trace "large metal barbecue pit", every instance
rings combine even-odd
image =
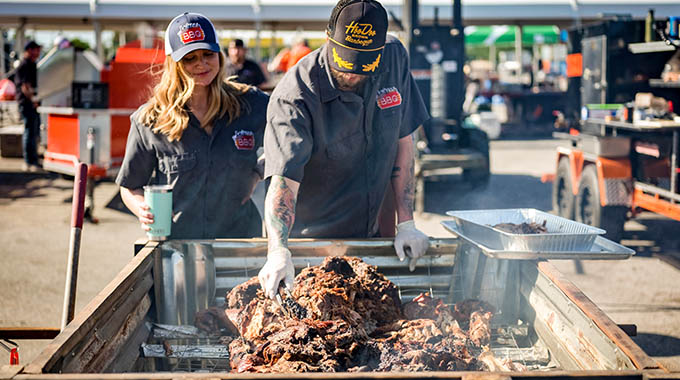
[[[415,272],[409,272],[407,266],[396,258],[391,240],[294,240],[290,242],[296,269],[318,264],[328,255],[361,257],[365,262],[379,266],[381,272],[397,285],[404,303],[421,293],[428,292],[450,304],[471,298],[487,301],[498,309],[491,322],[493,333],[490,348],[498,359],[508,358],[526,366],[530,372],[512,372],[512,377],[562,377],[576,371],[583,377],[597,376],[626,377],[662,375],[663,371],[612,321],[582,293],[547,262],[508,260],[489,258],[458,239],[433,239],[427,257],[419,262]],[[202,335],[191,326],[194,312],[210,305],[223,303],[227,291],[257,274],[266,258],[266,241],[262,239],[190,241],[172,241],[161,244],[148,242],[131,263],[55,340],[34,362],[24,368],[24,374],[90,372],[141,372],[158,372],[153,377],[172,378],[188,372],[220,372],[219,377],[244,376],[224,373],[229,370],[227,346],[219,344],[219,338]],[[289,374],[284,378],[316,378],[314,374]],[[383,374],[361,373],[361,377],[389,378]],[[448,372],[436,376],[458,378],[462,373]],[[408,376],[395,373],[393,378]],[[344,373],[344,377],[360,376]]]

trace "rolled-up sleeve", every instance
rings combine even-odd
[[[311,129],[312,121],[309,113],[302,99],[294,99],[271,97],[266,114],[268,119],[264,140],[264,148],[266,160],[265,165],[265,179],[274,175],[279,175],[301,183],[304,173],[304,168],[311,156],[313,147],[313,141]]]
[[[146,185],[151,177],[156,166],[157,158],[151,144],[144,136],[140,128],[147,128],[136,122],[136,114],[131,115],[131,126],[128,136],[124,158],[119,172],[116,179],[116,183],[121,186],[131,189],[137,189]]]

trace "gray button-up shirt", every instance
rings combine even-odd
[[[265,177],[279,175],[300,182],[294,227],[291,233],[292,237],[362,238],[375,236],[377,232],[377,218],[391,175],[397,152],[399,139],[410,134],[429,117],[421,96],[410,73],[407,52],[396,38],[388,36],[377,74],[367,79],[362,96],[337,89],[331,76],[325,46],[309,54],[285,75],[272,94],[267,113],[267,127],[265,133]]]
[[[250,193],[257,160],[257,149],[262,146],[268,95],[254,88],[242,97],[246,105],[239,118],[229,123],[227,115],[216,121],[212,133],[208,134],[201,128],[198,120],[191,113],[188,126],[179,141],[169,142],[165,136],[155,133],[147,126],[141,125],[138,121],[139,110],[132,115],[125,155],[116,183],[130,189],[137,189],[149,184],[173,184],[173,206],[174,218],[171,230],[171,239],[201,239],[246,237],[261,236],[261,219],[251,199],[241,206],[241,201]]]

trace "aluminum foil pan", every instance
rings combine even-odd
[[[589,251],[598,235],[605,234],[604,230],[590,226],[534,209],[525,208],[521,209],[470,210],[460,211],[448,211],[447,214],[453,217],[459,230],[471,239],[495,250],[522,251]],[[548,233],[540,234],[515,234],[502,231],[492,227],[500,223],[511,223],[518,224],[531,223],[545,224]]]
[[[635,251],[629,248],[609,240],[601,236],[597,236],[590,249],[586,251],[531,251],[492,249],[482,244],[471,239],[461,232],[455,222],[450,220],[440,222],[448,230],[479,249],[487,256],[497,259],[522,260],[553,259],[569,259],[592,260],[620,260],[627,259],[636,254]]]

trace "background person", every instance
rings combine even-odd
[[[286,72],[290,69],[305,56],[312,51],[309,47],[307,39],[302,38],[297,38],[290,48],[286,47],[281,50],[272,60],[268,66],[268,70],[272,72]]]
[[[298,38],[294,43],[290,51],[290,55],[287,61],[286,71],[290,70],[291,68],[305,56],[313,51],[309,48],[307,39],[302,38]]]
[[[252,237],[261,235],[261,219],[250,197],[255,186],[261,177],[261,167],[258,163],[257,150],[262,144],[268,96],[251,86],[225,81],[224,67],[226,58],[220,49],[212,23],[204,16],[194,13],[185,13],[172,20],[166,31],[165,51],[167,56],[160,82],[154,90],[154,95],[131,116],[131,125],[124,160],[116,181],[121,186],[120,191],[124,203],[139,219],[145,232],[153,221],[153,216],[144,200],[143,187],[148,184],[169,184],[173,186],[173,221],[170,238]]]
[[[280,50],[272,60],[268,63],[267,69],[272,73],[285,73],[288,68],[288,61],[290,58],[290,47],[285,47]]]
[[[269,239],[267,262],[258,275],[267,296],[274,296],[282,279],[289,288],[293,285],[294,270],[288,245],[288,236],[311,238],[370,238],[378,235],[378,218],[388,185],[394,189],[398,221],[395,248],[400,260],[410,256],[412,271],[416,260],[426,252],[429,244],[428,236],[416,229],[413,221],[414,181],[414,144],[412,134],[429,117],[421,96],[410,73],[406,49],[395,37],[385,37],[388,25],[386,10],[376,0],[340,0],[332,12],[327,30],[328,40],[323,47],[307,55],[285,75],[274,90],[268,109],[267,126],[265,133],[266,177],[271,179],[265,202],[265,222]]]
[[[235,39],[230,42],[228,48],[228,55],[229,59],[226,65],[226,77],[237,76],[236,81],[242,83],[254,86],[261,86],[266,80],[265,75],[260,67],[256,62],[246,58],[247,49],[244,44],[243,40],[239,39]]]
[[[37,67],[36,63],[40,55],[41,47],[36,42],[31,40],[24,47],[23,58],[16,72],[15,81],[17,89],[17,97],[20,114],[24,125],[22,144],[24,163],[23,167],[24,171],[36,171],[40,169],[38,154],[38,144],[40,124],[40,119],[37,109],[38,104],[34,101],[34,97],[37,93]]]

